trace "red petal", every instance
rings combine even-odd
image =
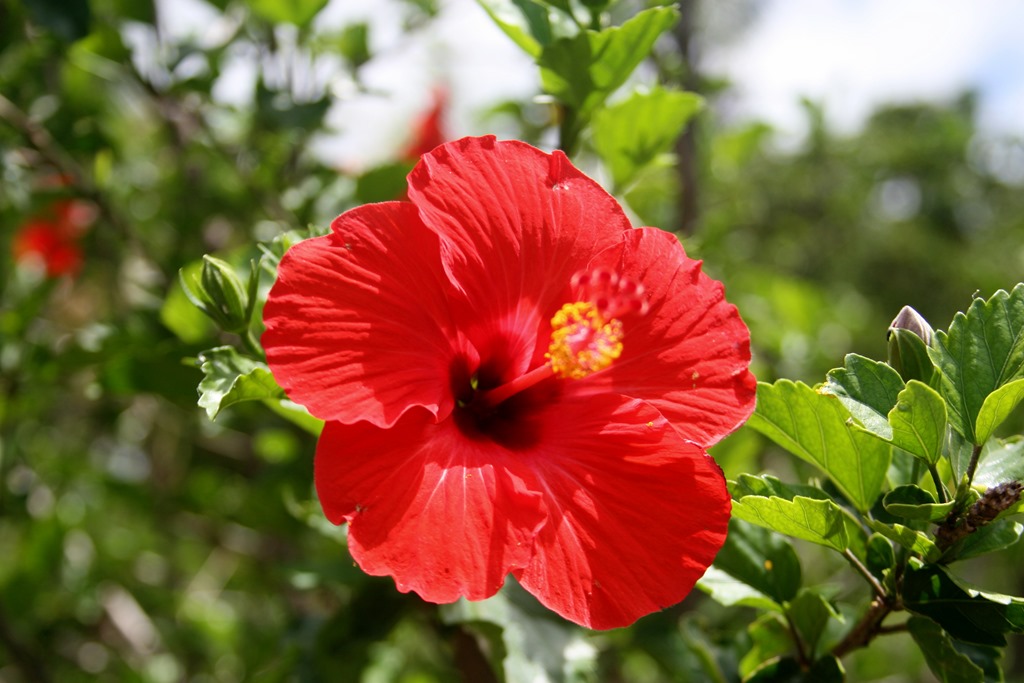
[[[272,372],[290,397],[321,419],[351,423],[362,419],[381,426],[390,426],[411,406],[421,406],[442,417],[452,409],[451,367],[458,357],[471,358],[473,352],[459,347],[459,337],[450,318],[448,296],[453,291],[441,268],[439,238],[421,224],[413,205],[396,202],[359,207],[335,219],[332,235],[299,242],[286,253],[263,313],[267,328],[262,340]]]
[[[644,400],[656,407],[684,438],[708,448],[743,423],[754,409],[756,381],[748,369],[750,359],[749,332],[734,306],[725,301],[723,285],[701,272],[701,262],[689,259],[674,235],[654,228],[641,228],[626,233],[623,245],[599,256],[594,265],[613,269],[643,284],[651,305],[645,316],[626,317],[623,356],[606,372],[588,379],[592,391],[608,390]]]
[[[437,424],[423,411],[411,411],[387,431],[365,423],[350,425],[327,422],[318,444],[315,473],[317,491],[327,517],[335,523],[350,522],[349,547],[355,561],[370,575],[391,575],[402,592],[413,591],[431,602],[451,602],[458,598],[483,599],[497,592],[510,570],[527,565],[534,535],[542,520],[539,494],[529,492],[506,465],[516,456],[485,440],[468,440],[449,419]]]
[[[543,441],[547,455],[530,460],[543,486],[548,521],[535,541],[535,555],[528,568],[515,573],[521,584],[549,608],[578,624],[597,629],[627,626],[641,616],[682,601],[710,564],[725,540],[731,502],[720,469],[701,449],[681,439],[655,410],[641,402],[608,394],[560,402],[557,411],[548,411]]]
[[[544,320],[566,302],[569,295],[569,279],[597,253],[621,240],[621,232],[631,227],[619,204],[603,189],[573,166],[561,151],[549,155],[524,143],[483,138],[464,138],[441,146],[423,158],[409,176],[409,198],[419,208],[424,222],[452,243],[453,250],[446,255],[446,268],[476,310],[459,318],[480,320],[485,331],[466,330],[478,348],[486,345],[497,318],[501,329],[512,335],[516,329],[535,331],[538,319]],[[535,349],[538,358],[547,347]]]

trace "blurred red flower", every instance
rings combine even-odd
[[[485,137],[453,141],[426,155],[409,176],[409,202],[371,203],[336,218],[330,235],[298,243],[284,257],[266,306],[264,344],[270,366],[289,396],[326,422],[316,453],[315,484],[326,516],[336,524],[349,522],[349,551],[366,573],[393,576],[398,588],[437,602],[491,597],[510,573],[545,605],[572,621],[593,628],[619,627],[684,598],[723,544],[731,505],[722,473],[705,449],[741,424],[753,410],[755,382],[749,371],[749,333],[719,283],[706,276],[673,235],[654,228],[633,228],[615,200],[558,152],[548,155],[528,145]]]
[[[415,161],[422,156],[448,140],[444,123],[449,101],[448,89],[440,86],[433,89],[431,107],[413,124],[413,134],[409,141],[400,154],[400,158]]]
[[[95,209],[90,203],[79,200],[66,199],[55,202],[47,212],[24,223],[15,235],[12,248],[15,261],[23,263],[34,261],[39,263],[45,270],[47,277],[54,278],[64,275],[77,273],[82,263],[82,251],[78,241],[85,230],[95,219]]]

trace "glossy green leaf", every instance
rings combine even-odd
[[[929,562],[936,562],[941,557],[942,553],[932,540],[923,533],[900,524],[894,524],[890,525],[873,519],[868,518],[864,521],[871,529],[917,554]]]
[[[971,443],[983,443],[977,428],[977,421],[987,397],[999,388],[1024,377],[1024,284],[1019,284],[1010,293],[1000,290],[988,300],[975,299],[966,313],[957,313],[948,332],[936,331],[935,341],[929,352],[934,362],[941,372],[941,391],[949,407],[950,422]],[[1000,409],[994,405],[983,426],[988,432],[993,415],[998,415]]]
[[[797,496],[826,500],[830,500],[828,494],[820,488],[815,486],[783,483],[776,477],[766,474],[756,476],[748,474],[740,474],[735,481],[728,481],[728,487],[733,498],[737,500],[750,495],[766,497],[776,496],[790,500]]]
[[[1002,519],[981,527],[963,539],[951,549],[953,557],[957,560],[963,560],[1002,550],[1018,543],[1024,531],[1024,527],[1020,523],[1006,519]]]
[[[947,423],[947,409],[944,401],[939,393],[927,385],[912,379],[898,395],[896,404],[888,414],[888,421],[892,428],[892,444],[931,464],[935,464],[941,458]]]
[[[248,0],[248,5],[254,13],[271,22],[278,23],[290,23],[299,26],[304,26],[311,22],[316,15],[327,5],[328,0]]]
[[[900,329],[890,329],[888,343],[891,364],[904,381],[917,380],[930,385],[936,369],[928,353],[926,344],[919,336],[910,330]]]
[[[907,622],[907,628],[924,655],[929,667],[941,683],[984,683],[984,674],[983,670],[955,648],[949,635],[935,622],[925,617],[913,616]]]
[[[637,92],[623,102],[601,109],[595,113],[592,127],[594,147],[611,172],[614,186],[620,188],[630,183],[640,171],[658,156],[671,150],[675,142],[691,118],[703,108],[704,99],[694,93],[655,88],[645,92]]]
[[[835,396],[819,393],[801,383],[779,380],[774,385],[759,383],[757,391],[757,408],[747,424],[762,433],[793,454],[815,465],[828,475],[855,507],[862,512],[870,509],[884,484],[891,455],[891,446],[853,426],[848,412]]]
[[[243,401],[274,399],[284,398],[283,390],[278,386],[266,364],[239,354],[237,350],[229,346],[222,346],[200,353],[199,364],[204,376],[198,387],[200,394],[198,405],[205,409],[210,419],[214,419],[224,408]]]
[[[202,268],[202,260],[197,260],[181,268],[182,278],[172,282],[160,310],[160,321],[180,339],[187,343],[196,343],[212,338],[215,329],[210,318],[193,302],[183,288],[182,281],[197,281]]]
[[[819,642],[826,629],[830,620],[835,619],[841,622],[844,621],[843,617],[821,593],[808,589],[803,589],[787,606],[786,612],[810,655],[816,654]]]
[[[1010,415],[1024,398],[1024,379],[1017,379],[1001,386],[986,397],[978,414],[975,428],[977,443],[984,443],[992,436],[995,431]]]
[[[956,650],[967,657],[977,666],[983,670],[984,678],[984,683],[1004,683],[1005,679],[1001,667],[1001,661],[1003,657],[1003,650],[995,647],[977,645],[954,640],[953,645]]]
[[[707,569],[705,573],[697,583],[696,587],[701,590],[718,603],[724,606],[741,606],[782,613],[783,606],[762,592],[722,570],[712,566]]]
[[[798,557],[791,544],[776,535],[757,527],[732,519],[730,523],[726,542],[716,558],[713,566],[748,585],[779,603],[792,599],[798,591],[801,581],[801,571]]]
[[[968,470],[974,446],[955,429],[947,429],[944,448],[944,452],[948,457],[954,476],[954,481],[958,482],[962,480]],[[988,448],[987,444],[982,451],[982,459]]]
[[[866,544],[865,563],[866,566],[876,578],[882,579],[886,571],[891,570],[895,563],[895,556],[891,542],[885,537],[877,533],[873,533],[868,539]]]
[[[585,118],[610,94],[623,84],[633,71],[648,55],[658,37],[679,19],[678,9],[667,7],[655,7],[640,12],[620,26],[607,28],[600,31],[585,30],[574,36],[555,40],[543,48],[538,61],[541,68],[541,81],[545,90],[576,111],[579,116]]]
[[[815,486],[782,483],[779,479],[766,474],[757,476],[746,474],[740,474],[735,481],[727,482],[730,493],[736,502],[749,496],[759,496],[763,498],[775,497],[791,501],[795,498],[800,497],[832,503],[832,500],[826,492]],[[857,518],[840,506],[835,506],[842,514],[847,536],[847,547],[862,557],[866,549],[866,537]]]
[[[825,500],[797,497],[790,500],[778,497],[746,496],[733,502],[733,516],[774,531],[841,551],[849,547],[845,516],[840,506],[830,500]]]
[[[983,450],[973,482],[977,486],[990,487],[1010,481],[1024,481],[1024,440],[1003,443],[993,443],[990,447]]]
[[[942,567],[935,565],[920,567],[909,566],[905,575],[903,590],[904,605],[911,611],[934,620],[955,639],[970,643],[989,646],[1002,647],[1006,645],[1005,633],[1024,633],[1024,599],[981,591],[953,577]]]
[[[821,387],[821,392],[836,395],[850,413],[855,418],[868,430],[886,439],[891,439],[892,429],[888,420],[888,414],[895,407],[900,393],[904,388],[904,383],[897,372],[887,364],[855,354],[848,354],[845,359],[845,367],[831,370],[828,374],[826,383]]]
[[[931,493],[915,485],[905,485],[896,488],[886,494],[883,500],[883,505],[886,511],[895,516],[906,519],[936,522],[945,519],[953,508],[955,501],[939,504]]]

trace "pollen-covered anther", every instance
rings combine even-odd
[[[623,324],[617,318],[604,318],[595,302],[581,301],[564,305],[553,317],[551,341],[547,355],[552,371],[556,376],[569,379],[581,379],[609,367],[622,353]]]
[[[570,283],[578,299],[593,303],[604,318],[609,319],[632,313],[644,315],[649,308],[643,285],[627,276],[621,275],[604,268],[596,268],[591,270],[577,272],[572,277]]]

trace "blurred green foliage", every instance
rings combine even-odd
[[[240,363],[231,350],[198,359],[211,346],[245,349],[247,333],[258,334],[258,311],[229,310],[252,324],[238,334],[220,332],[188,299],[178,280],[203,281],[203,254],[218,254],[217,268],[235,268],[245,304],[264,294],[273,274],[265,269],[248,281],[252,260],[274,261],[294,234],[362,202],[397,197],[410,160],[397,157],[366,173],[344,172],[311,153],[337,95],[327,80],[304,78],[291,65],[328,57],[335,76],[361,89],[361,70],[374,61],[368,25],[358,22],[327,34],[310,27],[324,1],[215,0],[220,30],[213,41],[174,40],[163,34],[157,11],[174,11],[174,3],[148,0],[0,0],[0,682],[90,681],[515,681],[538,675],[565,681],[735,680],[787,646],[775,620],[751,619],[750,607],[724,607],[696,593],[683,604],[611,633],[582,633],[545,614],[513,586],[493,603],[437,608],[355,569],[344,547],[344,531],[325,522],[312,492],[310,425],[286,409],[275,414],[258,401],[234,404],[211,422],[196,403],[203,365]],[[681,224],[680,196],[699,197],[700,218],[683,242],[728,289],[751,328],[758,377],[818,380],[849,351],[884,358],[888,321],[907,303],[943,326],[979,292],[1011,287],[1024,271],[1024,148],[1019,140],[988,139],[976,129],[971,96],[950,104],[895,107],[879,111],[856,136],[837,136],[813,102],[806,105],[810,134],[798,147],[781,152],[764,124],[724,129],[708,113],[696,119],[697,157],[673,154],[678,134],[700,104],[682,91],[679,50],[663,20],[675,10],[646,10],[641,51],[621,45],[601,2],[486,1],[481,2],[540,64],[536,86],[562,95],[563,108],[511,101],[494,110],[512,114],[510,134],[538,144],[557,133],[584,163],[606,159],[615,188],[640,221],[673,230]],[[74,242],[84,255],[81,272],[53,280],[33,261],[13,259],[19,229],[29,220],[68,198],[93,208],[97,219]],[[911,621],[909,629],[843,661],[851,680],[930,681],[913,640],[928,644],[929,656],[965,665],[927,620]],[[715,452],[730,478],[764,468],[803,472],[748,429],[725,441]],[[750,526],[738,528],[725,558],[735,569],[750,547],[799,573],[791,546]],[[831,604],[799,594],[790,574],[764,590],[776,600],[801,600],[802,633],[839,626]],[[244,53],[256,72],[249,105],[232,104],[215,95],[215,87],[236,55]],[[823,584],[837,597],[851,594],[825,549],[800,546],[805,585]],[[594,89],[575,91],[579,54],[610,43],[621,53],[614,73],[585,72]],[[1007,592],[1022,592],[1018,549],[976,570]],[[660,87],[612,96],[653,43]],[[442,2],[396,1],[407,31],[428,30]],[[651,122],[667,110],[675,123],[652,136],[620,124],[658,101]],[[255,381],[217,386],[216,408],[225,395],[266,390]],[[654,3],[622,1],[611,8],[627,19]],[[696,183],[681,183],[685,163],[697,165]],[[1022,667],[1011,657],[1008,678]],[[713,112],[717,92],[704,93]]]

